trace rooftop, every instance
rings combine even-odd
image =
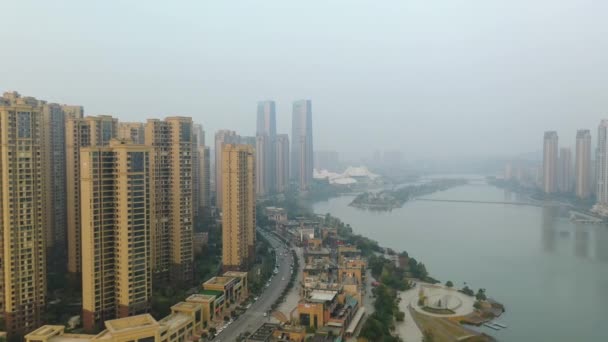
[[[210,279],[203,284],[203,286],[207,285],[218,286],[225,286],[234,281],[235,280],[233,277],[217,276]]]
[[[192,311],[197,309],[200,308],[200,304],[198,304],[190,302],[179,302],[171,307],[172,310],[181,311]]]
[[[313,290],[310,294],[309,300],[315,302],[325,302],[334,300],[338,292],[336,291],[317,290]]]
[[[157,321],[149,314],[140,315],[117,319],[106,321],[105,324],[107,328],[110,332],[119,332],[123,330],[139,328],[157,326],[159,325]]]
[[[228,271],[223,274],[223,276],[228,277],[239,277],[237,278],[247,277],[248,273],[248,272],[229,271]]]
[[[186,324],[192,320],[191,316],[188,315],[183,313],[176,313],[165,317],[165,318],[161,319],[160,323],[163,325],[167,326],[168,329],[177,329]]]
[[[194,294],[190,296],[186,299],[186,301],[191,302],[196,302],[198,303],[203,302],[207,302],[215,300],[216,296],[217,295],[210,294],[206,294],[202,293],[200,294]],[[218,291],[206,290],[201,291],[204,292],[216,292],[222,294]]]

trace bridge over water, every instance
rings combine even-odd
[[[414,199],[420,201],[443,202],[467,203],[480,204],[494,204],[507,205],[530,206],[534,206],[538,207],[545,206],[559,206],[559,204],[551,203],[541,205],[541,204],[526,202],[501,201],[486,201],[468,200],[446,199],[419,198]]]

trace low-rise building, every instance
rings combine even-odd
[[[201,304],[181,302],[171,308],[171,314],[157,322],[151,315],[146,314],[105,321],[106,329],[98,334],[73,334],[65,333],[65,327],[56,325],[46,325],[39,328],[25,336],[25,342],[110,342],[126,342],[130,341],[147,342],[162,342],[195,341],[199,340],[203,329],[203,317]]]

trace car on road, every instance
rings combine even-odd
[[[267,317],[267,313],[266,312],[262,315],[265,317]]]

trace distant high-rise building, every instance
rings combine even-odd
[[[253,148],[249,146],[225,144],[222,151],[222,184],[223,188],[222,241],[222,262],[224,270],[246,270],[255,258],[255,159]]]
[[[198,146],[199,166],[199,171],[200,175],[199,188],[200,199],[199,204],[200,205],[199,212],[203,214],[207,212],[211,204],[210,201],[210,189],[211,185],[210,182],[211,176],[210,159],[210,151],[209,147],[205,146]]]
[[[118,119],[108,115],[100,115],[81,118],[68,118],[66,125],[65,137],[66,153],[67,224],[68,262],[68,272],[73,273],[80,273],[81,269],[81,243],[82,239],[81,234],[81,225],[82,227],[80,204],[80,187],[81,183],[80,178],[80,149],[84,147],[90,147],[107,146],[112,138],[116,138],[118,130]]]
[[[591,135],[589,130],[584,129],[577,131],[576,142],[575,170],[576,188],[576,196],[582,199],[590,197],[591,187]]]
[[[542,186],[544,193],[554,193],[558,190],[557,186],[558,152],[558,134],[554,131],[547,131],[544,135],[543,160]]]
[[[225,130],[221,130],[216,132],[215,137],[215,144],[214,148],[215,156],[215,201],[216,206],[221,210],[222,205],[223,201],[222,196],[222,152],[224,145],[229,144],[240,144],[240,138],[235,131]]]
[[[153,148],[151,159],[152,176],[155,180],[153,194],[154,194],[155,216],[154,227],[152,231],[152,250],[154,278],[159,282],[174,281],[182,282],[191,280],[193,276],[193,221],[194,217],[193,200],[193,153],[196,149],[193,145],[193,126],[192,119],[188,117],[169,117],[164,120],[150,119],[146,122],[146,145]]]
[[[560,151],[558,163],[558,188],[559,192],[563,193],[567,193],[571,192],[573,187],[572,183],[573,179],[572,160],[572,154],[570,148],[561,148]]]
[[[291,159],[291,169],[290,176],[299,186],[303,190],[308,190],[312,184],[313,174],[313,146],[312,117],[311,100],[300,100],[293,103],[292,124]]]
[[[602,120],[599,125],[598,130],[598,135],[595,165],[596,171],[596,193],[597,203],[595,207],[595,211],[603,215],[608,215],[608,120]]]
[[[289,136],[286,134],[278,134],[276,141],[276,191],[280,193],[284,193],[288,190],[290,177],[289,173],[290,169],[290,155]]]
[[[5,93],[0,99],[0,179],[2,186],[0,197],[0,205],[2,212],[0,219],[0,247],[2,251],[0,259],[0,310],[3,314],[4,325],[10,337],[16,339],[42,325],[42,314],[45,309],[46,299],[46,228],[44,224],[48,219],[44,217],[46,213],[44,209],[46,199],[42,190],[48,188],[45,184],[45,171],[42,166],[42,127],[43,123],[42,112],[43,102],[30,97],[22,97],[17,92]]]
[[[154,180],[151,173],[150,156],[151,148],[144,145],[136,145],[126,141],[112,140],[108,146],[81,148],[81,202],[82,224],[82,299],[84,328],[88,331],[94,331],[101,328],[105,320],[144,313],[149,310],[152,292],[151,265],[151,238],[154,219],[153,203],[154,199],[152,195]]]
[[[269,168],[271,163],[270,161],[271,157],[270,138],[268,135],[257,135],[256,138],[255,157],[256,161],[256,194],[259,196],[267,195],[270,191],[270,183],[271,181]]]
[[[340,168],[340,163],[338,151],[320,150],[318,151],[314,151],[314,168],[318,170],[323,170],[323,169],[335,172],[341,171]]]
[[[43,196],[45,196],[45,220],[47,249],[49,256],[53,258],[55,262],[65,262],[67,241],[66,233],[67,215],[66,163],[65,129],[67,119],[74,118],[82,118],[84,109],[80,106],[72,106],[53,104],[45,104],[42,108],[42,147],[41,151],[42,157],[42,167],[44,171],[46,181],[44,183]]]
[[[145,124],[138,122],[120,122],[118,125],[118,129],[117,138],[125,140],[130,140],[136,144],[145,144]]]
[[[204,146],[204,138],[205,140],[204,131],[202,125],[198,124],[193,124],[193,150],[192,154],[193,162],[193,203],[194,217],[200,217],[201,202],[201,195],[200,191],[201,187],[201,176],[202,174],[200,162],[201,158],[200,151],[199,147]],[[204,152],[204,148],[202,151]]]
[[[257,111],[256,150],[256,189],[257,195],[265,195],[275,191],[276,186],[276,110],[274,101],[263,101],[258,103]]]

